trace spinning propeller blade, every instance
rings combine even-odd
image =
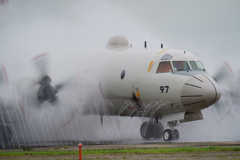
[[[216,72],[215,76],[213,76],[216,82],[218,82],[226,78],[232,77],[230,78],[234,77],[232,70],[228,63],[225,61],[223,61],[223,65],[219,68],[218,72]]]
[[[7,73],[4,66],[2,65],[0,65],[0,84],[8,84],[8,78]]]
[[[41,53],[43,54],[40,54],[34,57],[34,59],[33,57],[31,61],[35,67],[38,72],[38,73],[40,76],[47,75],[48,73],[48,55],[50,54],[46,53]]]

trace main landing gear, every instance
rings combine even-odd
[[[174,121],[168,122],[168,127],[169,125],[170,129],[166,129],[163,133],[163,125],[159,122],[157,121],[155,122],[151,120],[149,121],[147,121],[142,124],[140,130],[141,137],[146,140],[152,139],[161,139],[163,137],[164,140],[167,141],[178,140],[179,138],[179,131],[176,129],[173,128],[177,126],[177,121]]]
[[[146,121],[148,122],[144,122],[141,126],[140,131],[140,133],[143,139],[148,140],[152,138],[155,139],[161,139],[163,134],[163,126],[160,122],[158,123],[151,121]]]

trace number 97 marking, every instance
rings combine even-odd
[[[168,93],[169,86],[160,86],[161,93],[163,93],[166,87],[166,93]]]

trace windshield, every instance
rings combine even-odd
[[[198,67],[204,71],[205,71],[205,67],[203,65],[201,61],[197,61],[197,63]]]
[[[198,70],[198,67],[195,61],[189,61],[190,65],[193,71],[194,70]]]
[[[186,71],[190,70],[190,68],[187,62],[188,61],[173,61],[172,63],[175,71]]]
[[[160,62],[157,70],[156,73],[173,72],[172,71],[172,67],[170,62],[168,61],[164,61],[166,62]]]

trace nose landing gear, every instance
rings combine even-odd
[[[173,128],[177,126],[177,121],[170,121],[172,122],[168,122],[168,127],[169,125],[170,129],[166,129],[163,133],[163,139],[166,141],[178,140],[179,138],[179,131],[176,129]]]

